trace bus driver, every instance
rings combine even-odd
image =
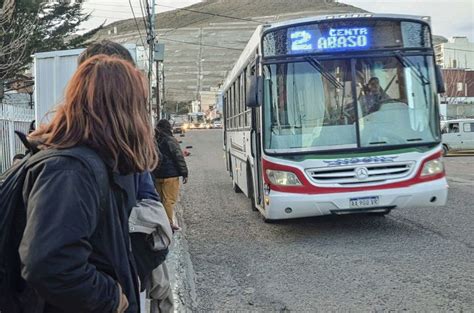
[[[372,77],[365,86],[363,90],[364,90],[364,94],[361,99],[362,109],[364,115],[370,114],[379,110],[381,103],[389,99],[390,98],[381,87],[379,81],[378,77]]]

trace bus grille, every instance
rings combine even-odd
[[[403,162],[405,163],[376,164],[336,167],[329,167],[309,169],[306,171],[315,183],[320,184],[358,185],[362,185],[379,183],[383,183],[389,181],[398,180],[406,177],[410,175],[414,168],[415,162]]]

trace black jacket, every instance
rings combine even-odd
[[[177,140],[171,135],[161,133],[158,137],[157,141],[158,147],[161,154],[161,159],[158,168],[153,171],[155,178],[159,178],[184,177],[188,177],[188,171],[182,150],[181,149]]]
[[[28,172],[25,182],[23,193],[27,214],[27,223],[19,251],[23,266],[22,275],[29,285],[38,293],[45,303],[44,313],[74,312],[115,312],[119,301],[119,291],[117,283],[121,285],[130,305],[126,312],[135,313],[140,312],[137,276],[134,262],[130,250],[130,241],[128,233],[128,217],[131,209],[135,203],[135,184],[133,175],[127,176],[112,175],[111,188],[108,195],[108,206],[104,209],[100,208],[99,187],[93,175],[79,160],[62,156],[49,158],[32,167]]]

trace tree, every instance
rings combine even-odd
[[[102,28],[102,25],[82,35],[77,34],[82,23],[90,18],[90,14],[83,13],[81,2],[59,1],[51,3],[37,0],[0,0],[0,5],[3,9],[0,15],[0,81],[7,81],[15,78],[17,74],[25,70],[32,62],[31,56],[37,52],[68,49],[81,47]],[[3,89],[3,84],[0,84],[0,89]]]

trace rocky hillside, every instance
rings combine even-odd
[[[191,11],[178,10],[170,11],[156,15],[156,24],[158,29],[162,29],[205,26],[211,23],[228,23],[234,20],[223,16],[247,19],[253,19],[259,21],[273,21],[282,19],[290,13],[298,13],[295,15],[329,14],[334,13],[361,12],[361,9],[341,3],[337,3],[332,0],[209,0],[187,7]],[[109,25],[105,31],[116,26],[118,32],[136,31],[136,26],[134,21],[131,19],[113,23]],[[140,23],[138,27],[144,27]],[[205,12],[205,14],[196,12]]]
[[[176,103],[187,104],[194,100],[201,100],[203,111],[209,105],[214,104],[217,87],[223,80],[237,59],[258,24],[311,16],[337,13],[358,12],[364,11],[358,8],[329,0],[209,0],[186,8],[193,11],[177,10],[167,12],[157,15],[156,20],[159,35],[158,41],[165,44],[165,100],[171,108],[175,108]],[[133,19],[121,21],[111,24],[100,33],[97,39],[106,38],[122,43],[132,43],[140,45],[142,41],[146,42],[144,38],[140,39],[135,23]],[[138,23],[139,27],[143,27],[143,23]],[[145,36],[145,31],[141,30],[142,35]]]

